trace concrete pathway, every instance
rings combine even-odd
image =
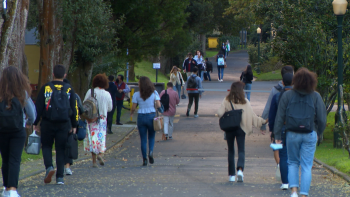
[[[19,192],[21,196],[109,196],[127,197],[132,196],[162,196],[171,197],[186,196],[190,197],[199,196],[214,197],[229,196],[256,197],[289,196],[291,192],[279,190],[280,183],[275,180],[275,164],[272,151],[269,147],[270,141],[268,135],[260,135],[258,130],[254,128],[254,134],[246,138],[246,154],[244,183],[228,183],[227,168],[227,145],[223,137],[223,133],[219,128],[218,119],[215,115],[220,103],[228,92],[205,92],[200,102],[199,118],[193,118],[193,110],[190,117],[184,117],[187,101],[182,99],[175,120],[175,130],[173,136],[174,140],[161,141],[161,133],[157,132],[154,154],[155,158],[155,164],[145,167],[141,167],[142,161],[139,136],[137,131],[127,138],[123,144],[113,149],[105,155],[106,165],[97,169],[91,168],[92,164],[91,159],[75,164],[72,168],[75,174],[65,178],[65,185],[59,186],[52,184],[45,185],[43,181],[44,173],[21,181],[19,187]],[[350,195],[350,188],[346,182],[330,173],[318,165],[313,171],[313,180],[309,196],[345,197]],[[228,59],[228,68],[226,69],[223,84],[217,81],[205,82],[203,87],[225,89],[229,88],[233,80],[237,79],[247,63],[248,56],[246,52],[231,53]],[[252,93],[252,107],[260,116],[268,96],[266,93]],[[269,90],[277,82],[254,82],[253,89]],[[216,79],[214,73],[212,79]]]

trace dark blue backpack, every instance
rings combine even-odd
[[[3,100],[0,104],[0,133],[6,133],[17,132],[23,130],[24,126],[23,121],[23,110],[22,106],[19,101],[19,100],[15,97],[11,99],[11,108],[8,108],[7,101]]]
[[[70,86],[69,84],[64,84],[60,90],[59,90],[55,87],[53,83],[52,84],[51,82],[47,84],[51,87],[52,91],[51,97],[46,107],[45,116],[47,119],[53,122],[65,122],[70,120],[70,116],[72,112],[70,105],[69,98],[67,91]]]

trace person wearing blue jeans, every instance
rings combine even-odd
[[[245,90],[251,90],[252,84],[253,83],[246,83],[244,89]],[[250,97],[251,93],[249,92],[244,93],[246,94],[246,98],[250,101]]]
[[[223,81],[224,71],[224,66],[217,66],[218,72],[218,79],[221,83]]]
[[[159,95],[155,89],[154,85],[148,77],[142,76],[139,80],[139,87],[140,91],[134,94],[132,100],[133,103],[130,116],[132,117],[137,106],[139,106],[138,113],[137,124],[140,136],[141,144],[141,150],[143,158],[143,166],[147,166],[148,161],[147,158],[147,139],[148,137],[149,149],[149,154],[148,156],[150,165],[154,163],[153,152],[155,140],[155,131],[153,125],[153,120],[156,115],[156,109],[161,107]]]
[[[312,169],[314,154],[315,153],[318,136],[322,136],[327,123],[327,113],[325,105],[320,94],[315,91],[317,86],[317,75],[305,68],[300,68],[293,77],[293,89],[285,92],[280,97],[275,122],[274,129],[275,139],[277,144],[282,144],[282,129],[284,125],[287,132],[286,141],[288,160],[288,176],[289,186],[292,191],[291,197],[298,197],[297,193],[299,186],[299,167],[301,167],[301,174],[300,193],[302,197],[308,196],[312,177]]]
[[[252,85],[253,77],[252,67],[249,65],[247,65],[246,70],[242,72],[242,73],[240,77],[240,81],[241,81],[246,84],[245,85],[244,90],[251,90]],[[250,101],[250,95],[251,93],[249,92],[244,93],[246,94],[246,98]]]
[[[177,92],[180,99],[181,91],[181,84],[176,83],[176,84],[173,88],[173,90]]]

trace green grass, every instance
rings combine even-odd
[[[349,157],[348,152],[343,149],[337,149],[333,148],[333,136],[334,120],[335,112],[330,112],[327,118],[327,126],[324,132],[324,141],[316,148],[315,157],[328,165],[332,166],[336,168],[342,172],[347,174],[350,175],[350,161]]]
[[[257,77],[256,81],[273,81],[282,80],[282,77],[279,70],[274,71],[265,73],[257,74],[257,73],[254,69],[253,72],[254,77]]]
[[[156,82],[156,71],[157,70],[153,69],[153,65],[151,62],[147,61],[141,61],[143,62],[136,63],[135,72],[135,76],[145,76],[149,77],[152,82]],[[169,82],[169,77],[165,75],[158,71],[158,83],[165,83]],[[134,79],[137,81],[138,81],[138,79]]]
[[[218,52],[217,50],[206,50],[206,53],[205,58],[210,58],[216,56]]]

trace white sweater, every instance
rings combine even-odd
[[[111,96],[109,92],[103,89],[97,88],[95,88],[94,91],[94,93],[96,97],[98,104],[99,110],[99,114],[105,117],[107,117],[107,112],[108,112],[112,111],[113,105]],[[84,101],[86,100],[90,97],[91,93],[91,89],[89,89],[86,94],[84,100]]]
[[[183,80],[182,77],[181,73],[179,72],[178,71],[176,75],[173,73],[171,73],[170,78],[170,82],[174,83],[173,84],[173,86],[175,86],[177,82],[180,86],[181,85],[181,81],[179,80],[182,80],[182,84],[184,85],[185,84]]]
[[[252,125],[258,128],[260,128],[266,121],[262,118],[257,116],[254,112],[251,106],[249,101],[246,99],[246,104],[236,104],[232,102],[234,109],[238,110],[239,109],[243,109],[241,122],[240,125],[241,129],[248,135],[250,135],[253,131]],[[222,117],[225,112],[233,110],[232,109],[230,102],[225,99],[227,98],[224,98],[218,111],[218,114],[219,118]]]

